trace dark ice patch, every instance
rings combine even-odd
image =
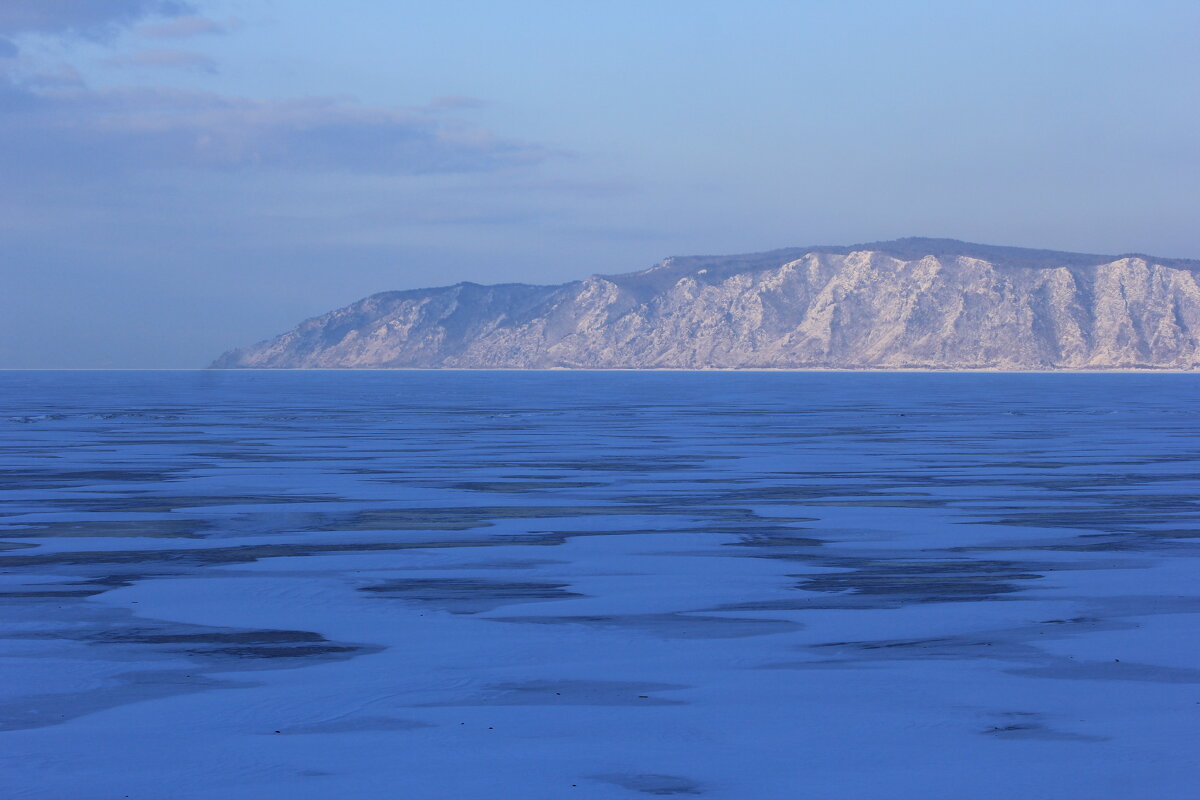
[[[190,567],[254,562],[263,558],[296,557],[330,554],[448,548],[477,547],[518,544],[561,544],[564,538],[558,534],[493,540],[459,540],[420,542],[385,542],[282,544],[264,544],[165,550],[107,550],[54,552],[12,556],[0,556],[0,569],[39,566],[137,564],[172,565]]]
[[[301,659],[338,660],[369,652],[377,652],[382,648],[334,642],[315,632],[292,630],[257,630],[195,629],[200,626],[164,626],[154,628],[127,627],[90,635],[86,640],[94,644],[129,644],[153,646],[164,651],[186,655],[203,661],[216,660]]]
[[[1001,660],[1039,660],[1045,656],[1042,650],[1005,635],[1009,632],[985,632],[981,634],[908,639],[832,642],[808,646],[811,651],[837,659],[855,662],[882,661],[990,659]]]
[[[363,511],[341,520],[332,520],[320,530],[464,530],[494,525],[495,520],[568,518],[573,517],[638,515],[643,516],[680,514],[680,509],[649,504],[637,505],[610,504],[606,505],[471,506],[398,509],[378,509]]]
[[[562,480],[558,481],[536,480],[503,480],[501,481],[469,481],[449,484],[444,488],[467,491],[495,493],[530,493],[563,489],[577,489],[605,485],[596,481],[582,481]]]
[[[97,634],[92,637],[93,641],[122,642],[131,642],[143,644],[182,644],[186,645],[209,644],[219,645],[230,644],[242,645],[289,644],[308,644],[325,642],[326,638],[316,632],[289,630],[257,630],[228,632],[222,631],[206,631],[198,633],[165,633],[154,630],[128,629],[114,633]]]
[[[131,491],[118,493],[96,493],[95,497],[62,499],[53,501],[55,508],[82,510],[92,512],[110,512],[165,513],[181,509],[203,508],[248,505],[271,505],[326,502],[337,501],[339,497],[331,495],[310,496],[304,495],[293,495],[166,496]]]
[[[1019,591],[1021,582],[1041,579],[1043,575],[1030,571],[1023,565],[1014,562],[961,559],[917,560],[894,559],[874,559],[861,561],[829,562],[830,566],[850,566],[850,571],[806,576],[797,588],[812,592],[850,595],[846,606],[827,605],[823,607],[859,607],[863,605],[968,601],[989,599]]]
[[[568,590],[569,584],[541,582],[508,582],[461,578],[415,578],[390,580],[373,586],[363,587],[359,591],[372,593],[378,596],[424,603],[458,614],[477,614],[511,604],[562,600],[585,596]]]
[[[422,704],[429,707],[456,706],[653,706],[686,705],[684,701],[652,696],[657,692],[687,689],[686,685],[613,681],[565,680],[546,680],[521,683],[502,683],[489,685],[473,696],[457,700]]]
[[[685,795],[697,795],[702,794],[700,784],[685,777],[671,775],[647,773],[643,774],[630,773],[626,774],[609,774],[592,776],[594,780],[609,783],[633,791],[645,794],[660,796]]]
[[[1122,661],[1077,661],[1069,659],[1060,659],[1051,664],[1013,669],[1008,673],[1032,677],[1074,680],[1130,681],[1177,684],[1200,684],[1200,669],[1163,666]]]
[[[42,470],[0,469],[0,484],[7,489],[44,489],[67,488],[97,483],[157,483],[174,479],[179,473],[148,470],[114,468],[113,469],[79,470]]]
[[[254,683],[214,679],[194,674],[186,674],[176,671],[139,671],[117,676],[119,684],[82,692],[44,694],[19,697],[0,703],[0,731],[18,730],[56,725],[85,715],[106,710],[127,704],[222,688],[247,688],[259,685]]]
[[[292,726],[281,729],[279,733],[287,735],[336,734],[364,732],[382,732],[401,731],[435,727],[432,723],[422,721],[383,716],[350,716],[333,720]]]
[[[491,619],[502,622],[549,625],[580,625],[602,629],[627,630],[668,639],[718,639],[739,638],[792,632],[802,630],[804,624],[786,620],[729,617],[680,612],[674,613],[612,615],[531,616],[527,617],[496,617]]]
[[[141,575],[113,575],[90,578],[79,581],[70,581],[35,583],[16,585],[11,585],[0,591],[0,598],[13,600],[26,599],[75,597],[82,598],[95,596],[114,589],[130,586],[137,580],[153,576]]]
[[[998,739],[1094,742],[1108,741],[1109,737],[1081,734],[1057,730],[1052,728],[1045,723],[1042,715],[1035,712],[1005,712],[997,715],[996,723],[985,728],[979,732]]]
[[[62,522],[39,522],[0,529],[0,536],[19,538],[202,538],[202,532],[210,526],[204,521],[174,519],[170,520],[93,520]]]
[[[1047,510],[1008,513],[997,519],[987,520],[985,524],[1026,527],[1083,529],[1114,533],[1138,532],[1146,525],[1161,525],[1171,521],[1194,520],[1200,519],[1200,503],[1194,494],[1135,494],[1119,495],[1107,494],[1093,498],[1094,502],[1085,505]]]

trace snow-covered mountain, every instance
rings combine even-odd
[[[1135,255],[1105,256],[978,245],[953,240],[912,238],[853,246],[794,248],[750,255],[670,258],[643,272],[599,276],[555,286],[458,284],[446,287],[380,293],[307,322],[271,340],[223,354],[212,366],[220,368],[633,368],[1086,369],[1200,369],[1200,262]]]

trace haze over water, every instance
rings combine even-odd
[[[1191,798],[1200,776],[1194,757],[1200,684],[1197,562],[1200,390],[1193,375],[441,372],[37,373],[0,373],[0,756],[8,797],[332,798],[631,798],[666,795],[724,798]]]

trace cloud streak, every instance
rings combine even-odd
[[[0,5],[0,33],[7,34],[31,33],[54,34],[70,33],[88,36],[103,35],[151,15],[175,16],[194,12],[194,8],[190,3],[179,0],[5,0]]]
[[[111,176],[171,168],[218,170],[272,169],[394,175],[482,172],[538,163],[553,155],[547,148],[506,138],[467,122],[424,110],[367,106],[348,99],[314,97],[277,100],[261,100],[180,89],[136,87],[98,90],[72,84],[31,85],[0,81],[0,164],[10,175],[49,170],[68,176]]]
[[[169,49],[153,49],[140,51],[130,54],[122,54],[108,59],[104,62],[113,66],[163,68],[197,70],[212,73],[217,71],[216,62],[211,58],[202,54],[188,51]]]
[[[303,172],[340,172],[389,176],[488,172],[537,163],[553,155],[536,144],[512,140],[466,120],[462,114],[482,104],[475,97],[441,97],[422,107],[407,108],[366,105],[345,97],[313,97],[256,99],[220,93],[149,86],[90,88],[75,70],[65,65],[54,72],[31,70],[29,62],[16,67],[17,46],[4,37],[29,34],[102,36],[133,24],[142,39],[174,40],[228,32],[239,24],[236,20],[218,21],[198,14],[195,4],[181,0],[1,0],[0,5],[0,169],[10,176],[35,175],[85,181],[90,177],[107,180],[163,169],[234,171],[261,169]],[[210,56],[190,50],[162,47],[115,54],[102,63],[121,68],[217,72],[217,64]]]
[[[173,19],[163,23],[143,25],[136,29],[136,33],[146,38],[163,39],[169,39],[188,38],[203,35],[227,34],[241,25],[240,20],[232,19],[223,22],[205,17],[192,15]]]

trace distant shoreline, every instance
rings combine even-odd
[[[798,373],[889,374],[899,373],[914,374],[1052,374],[1075,375],[1134,374],[1200,375],[1200,369],[1121,368],[1088,370],[1068,369],[1039,370],[975,368],[948,369],[934,368],[864,368],[860,369],[840,368],[766,368],[762,367],[732,368],[590,368],[584,367],[508,368],[501,367],[473,368],[448,367],[346,368],[329,367],[311,368],[202,368],[0,368],[0,373],[16,372],[166,372],[231,373],[351,373],[450,372],[473,373],[503,372],[540,373]]]

